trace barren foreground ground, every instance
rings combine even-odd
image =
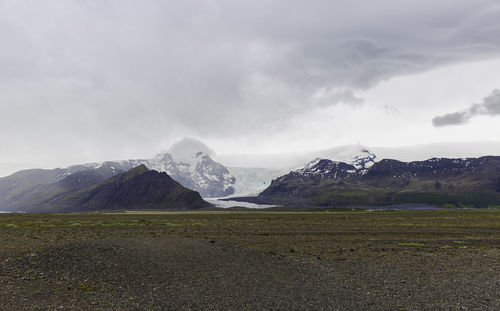
[[[465,211],[374,212],[226,212],[119,214],[0,214],[0,310],[500,310],[500,211],[469,210]]]

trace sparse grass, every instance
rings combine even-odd
[[[397,244],[399,245],[398,246],[415,247],[423,247],[426,245],[422,243],[412,242],[401,242]]]
[[[83,291],[92,292],[98,290],[98,287],[94,284],[92,284],[88,282],[81,282],[80,284],[79,282],[78,288]]]
[[[260,211],[228,212],[224,211],[210,212],[99,213],[41,214],[0,214],[0,260],[10,256],[78,240],[148,236],[159,237],[179,236],[219,241],[235,245],[257,249],[282,255],[313,260],[329,258],[335,260],[342,258],[346,260],[384,256],[406,252],[442,254],[459,251],[480,251],[500,249],[500,213],[499,209],[471,210],[456,209],[447,211],[386,211],[382,212],[350,211],[331,211],[266,212]]]

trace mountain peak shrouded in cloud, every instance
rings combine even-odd
[[[199,139],[191,138],[187,137],[173,143],[167,152],[171,154],[174,159],[178,161],[191,161],[196,157],[197,153],[202,152],[210,156],[212,156],[216,153],[211,149]]]
[[[484,115],[487,116],[496,116],[500,115],[500,90],[494,89],[490,95],[486,97],[478,104],[473,104],[468,108],[464,110],[446,114],[444,115],[435,117],[432,121],[435,127],[439,127],[453,125],[461,125],[467,123],[472,117]]]

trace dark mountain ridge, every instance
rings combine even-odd
[[[115,176],[103,182],[80,190],[57,199],[44,205],[52,210],[69,210],[73,209],[84,210],[147,209],[197,209],[210,206],[210,204],[204,201],[198,193],[182,186],[170,177],[167,173],[150,170],[143,164],[129,171]]]
[[[385,159],[375,163],[369,168],[358,168],[350,164],[323,159],[318,159],[310,163],[303,168],[282,176],[272,181],[271,185],[258,196],[262,200],[279,204],[296,205],[333,206],[366,205],[384,205],[414,203],[432,204],[441,206],[476,207],[485,207],[493,205],[500,205],[500,157],[494,156],[486,156],[479,158],[453,159],[441,158],[435,158],[424,161],[404,162],[389,159]]]

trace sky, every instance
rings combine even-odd
[[[77,163],[118,159],[151,157],[183,137],[199,138],[219,154],[296,152],[349,144],[392,146],[464,141],[500,141],[500,2],[484,0],[379,0],[369,1],[313,0],[309,1],[291,0],[240,1],[224,0],[171,1],[149,0],[45,0],[0,0],[0,175],[30,167],[55,167]]]

